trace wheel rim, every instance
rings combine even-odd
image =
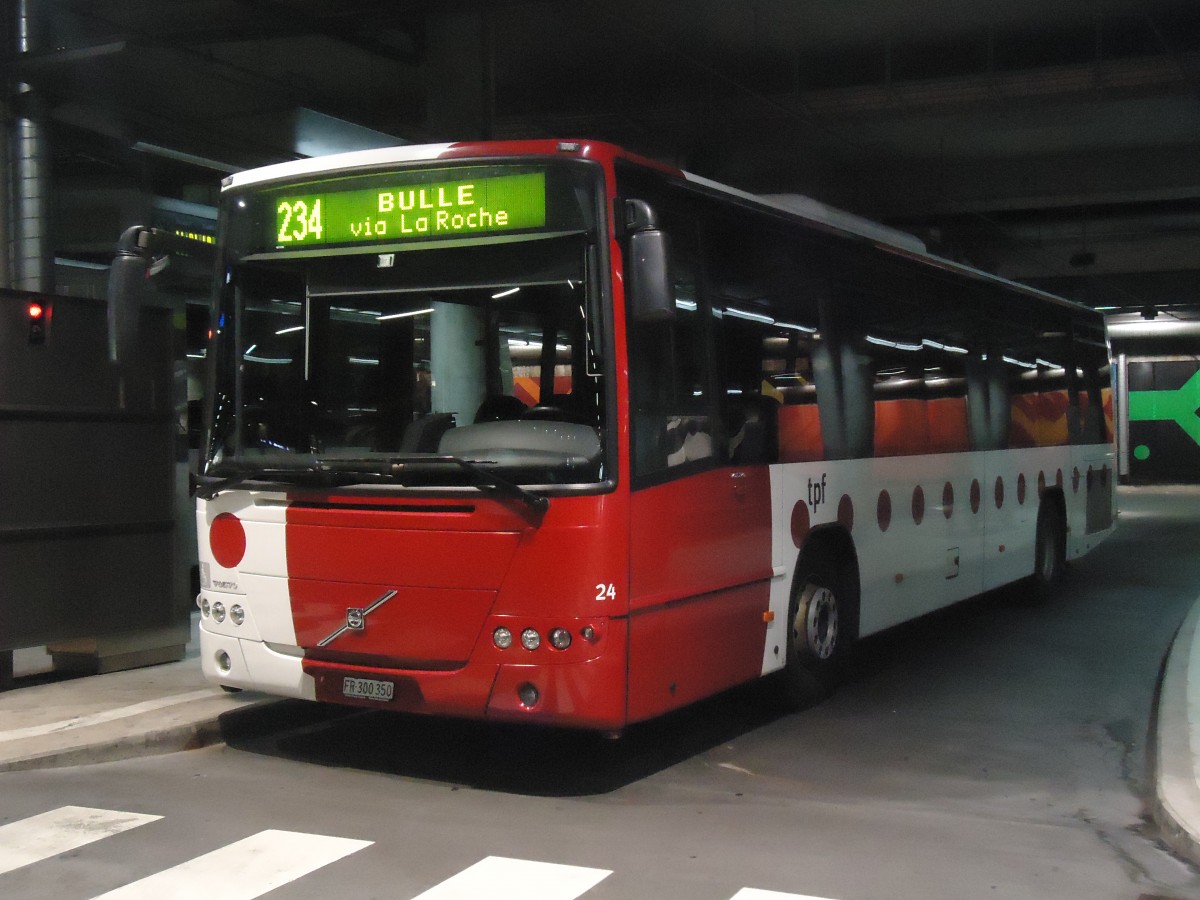
[[[832,656],[836,647],[838,631],[838,610],[835,594],[828,588],[810,584],[806,588],[793,625],[793,632],[799,652],[803,655],[814,657],[819,660],[827,660]]]

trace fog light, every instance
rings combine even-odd
[[[533,684],[526,682],[518,686],[517,691],[519,701],[525,708],[532,708],[539,702],[539,693],[537,689]]]
[[[597,636],[594,626],[588,625],[581,630],[581,635],[586,641],[593,642],[596,640]]]
[[[225,651],[221,650],[216,653],[215,660],[217,667],[221,672],[226,674],[230,672],[231,668],[231,658]]]
[[[239,626],[244,623],[245,615],[243,607],[236,604],[231,607],[229,614],[231,620],[235,625]]]
[[[528,628],[521,632],[521,643],[524,648],[531,651],[536,650],[540,645],[541,639],[537,631],[531,628]]]
[[[220,602],[217,602],[212,605],[212,615],[216,622],[220,623],[224,621],[226,616],[226,610],[224,604]]]
[[[493,633],[493,641],[495,646],[500,649],[507,649],[512,646],[513,640],[513,634],[507,627],[497,627]]]
[[[202,599],[200,606],[203,616],[207,618],[211,613],[211,608],[209,599],[206,597]]]
[[[563,628],[554,628],[549,633],[548,637],[551,645],[558,650],[565,650],[570,646],[572,639],[570,632]]]

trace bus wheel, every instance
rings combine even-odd
[[[849,626],[848,599],[844,581],[834,566],[813,561],[797,572],[789,609],[786,664],[782,674],[783,697],[790,708],[803,709],[827,697],[837,683],[843,671],[852,630]]]
[[[1036,526],[1035,549],[1035,567],[1031,581],[1035,598],[1043,601],[1051,598],[1061,582],[1065,572],[1065,528],[1058,504],[1050,497],[1040,504]]]

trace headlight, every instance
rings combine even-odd
[[[507,649],[512,646],[513,640],[513,634],[507,627],[497,627],[493,633],[493,641],[495,646],[500,649]]]
[[[521,632],[521,643],[524,648],[531,651],[535,650],[540,646],[541,640],[540,636],[536,630],[532,628],[527,628]]]

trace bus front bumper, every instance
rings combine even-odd
[[[496,663],[490,660],[474,660],[452,671],[406,670],[351,665],[304,658],[299,648],[282,648],[262,642],[212,633],[201,622],[200,637],[202,670],[208,681],[225,687],[255,690],[272,695],[412,713],[504,721],[515,721],[602,730],[620,730],[626,723],[626,674],[622,652],[607,652],[585,661],[557,664]],[[614,647],[625,647],[625,620],[609,620],[609,639]]]

